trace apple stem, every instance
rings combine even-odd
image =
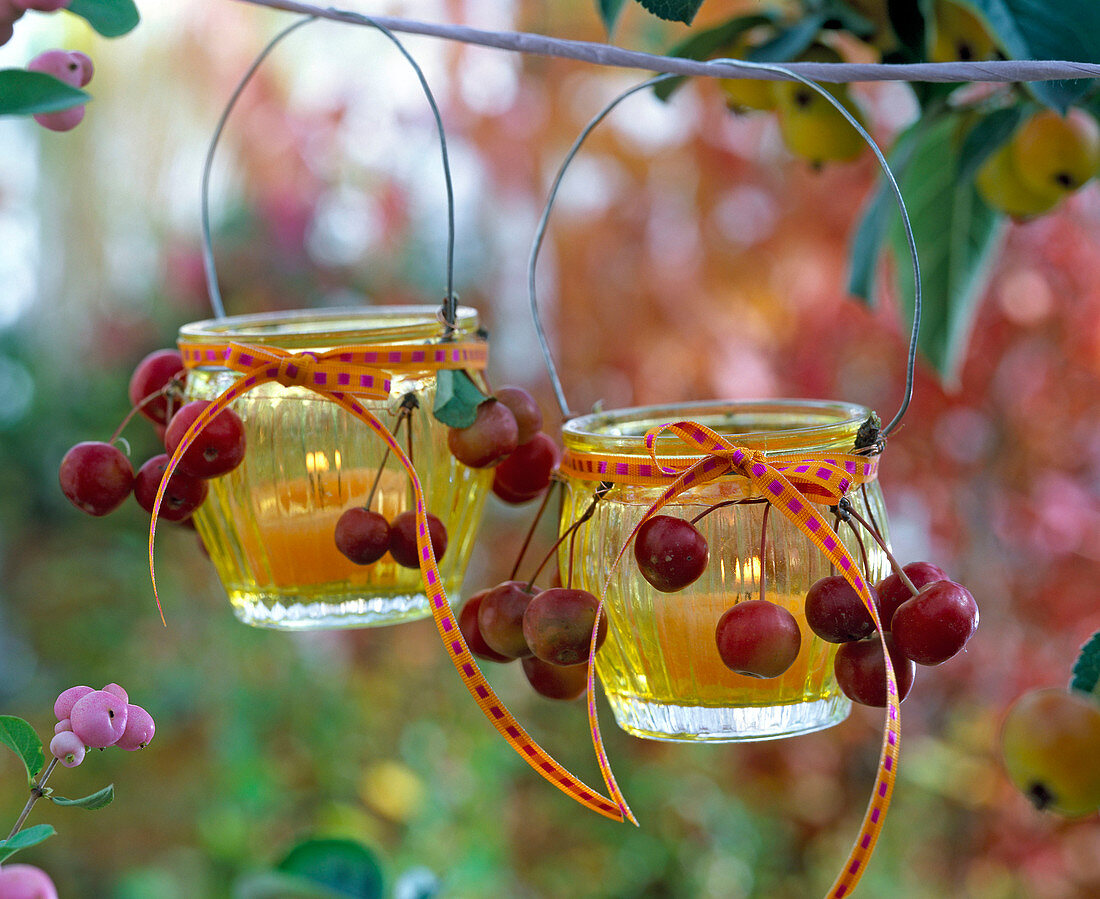
[[[884,552],[893,569],[900,579],[914,595],[920,592],[908,576],[877,530],[870,525],[860,514],[856,512],[846,498],[841,500],[836,507],[842,518],[852,517],[869,533]]]
[[[689,521],[693,526],[709,514],[721,508],[733,505],[745,505],[767,503],[768,501],[763,498],[756,498],[754,499],[746,499],[730,500],[719,502],[707,508],[694,518]]]
[[[530,592],[535,580],[566,538],[575,532],[580,526],[591,518],[600,499],[604,497],[610,489],[612,485],[607,482],[602,482],[594,494],[589,504],[576,521],[572,523],[566,531],[556,540],[527,583],[525,591]],[[570,561],[570,579],[572,564]]]
[[[167,419],[171,417],[171,403],[174,393],[182,384],[180,376],[176,375],[160,389],[150,394],[131,408],[119,424],[110,438],[107,442],[113,444],[119,437],[129,423],[145,406],[162,397],[167,397],[169,402],[169,412]]]
[[[532,539],[537,526],[547,507],[551,495],[553,491],[554,482],[552,481],[550,488],[546,490],[543,499],[529,528],[514,564],[511,570],[508,580],[515,580],[520,566]]]
[[[402,423],[410,419],[412,411],[418,404],[415,399],[415,395],[410,393],[405,396],[397,413],[397,417],[394,427],[394,438],[398,436]],[[388,443],[385,450],[363,508],[370,510],[384,469],[388,460],[391,450]],[[408,401],[412,396],[412,402]],[[411,430],[411,423],[408,428]]]
[[[40,780],[36,783],[32,783],[30,796],[24,808],[15,823],[6,840],[11,840],[21,828],[28,816],[35,803],[45,795],[44,786],[57,764],[58,760],[55,756],[50,762],[43,772]]]

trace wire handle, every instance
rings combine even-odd
[[[917,346],[922,312],[922,294],[920,268],[914,235],[902,193],[881,149],[859,121],[829,92],[816,83],[782,66],[734,59],[714,59],[709,64],[738,67],[753,71],[765,71],[783,75],[804,84],[826,99],[855,129],[872,150],[891,189],[899,210],[912,264],[914,281],[914,315],[907,355],[904,395],[898,411],[880,433],[884,438],[898,426],[912,399]],[[664,81],[682,76],[666,73],[648,79],[619,94],[591,119],[575,140],[562,162],[553,181],[541,216],[536,227],[528,264],[528,295],[536,333],[543,353],[551,383],[563,417],[567,420],[576,416],[570,410],[540,318],[537,304],[536,267],[551,211],[567,169],[592,131],[623,101],[634,94]]]
[[[217,279],[216,266],[213,251],[209,209],[209,185],[215,152],[227,121],[244,89],[260,66],[280,42],[294,31],[323,17],[319,14],[311,14],[280,30],[259,53],[233,91],[219,119],[209,145],[203,168],[201,191],[202,256],[209,297],[215,317],[221,320],[227,316]],[[441,311],[441,319],[445,327],[445,338],[454,332],[456,321],[457,297],[454,291],[455,205],[450,163],[445,132],[440,111],[422,69],[395,34],[386,27],[366,15],[347,13],[343,15],[378,30],[390,40],[414,69],[432,112],[439,137],[447,200],[446,292]]]

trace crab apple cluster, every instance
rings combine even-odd
[[[128,394],[133,407],[122,426],[138,413],[151,423],[167,450],[150,458],[135,473],[128,457],[113,443],[90,441],[78,443],[65,454],[59,468],[59,480],[63,493],[78,508],[93,516],[104,516],[120,506],[131,493],[143,509],[151,514],[170,459],[193,422],[210,404],[202,399],[181,405],[185,371],[181,355],[176,350],[164,349],[152,352],[138,363],[129,382]],[[186,522],[208,494],[208,481],[234,470],[244,458],[246,442],[243,422],[231,409],[225,409],[212,419],[183,454],[167,484],[158,514],[167,521]]]
[[[84,685],[74,686],[60,693],[55,702],[54,711],[56,717],[55,734],[50,743],[50,753],[66,767],[77,767],[83,760],[87,749],[115,746],[128,751],[136,751],[148,745],[155,733],[155,722],[144,708],[130,703],[127,692],[120,685],[112,683],[99,690]]]
[[[419,569],[420,559],[417,549],[417,524],[415,511],[409,510],[399,513],[389,522],[382,514],[363,507],[354,507],[345,511],[337,521],[334,534],[335,543],[340,552],[355,564],[368,565],[375,563],[388,553],[397,564],[403,567]],[[428,534],[436,561],[443,559],[448,543],[448,535],[444,523],[432,513],[426,513]]]
[[[516,580],[510,580],[469,596],[459,615],[459,628],[470,650],[480,659],[504,664],[520,658],[526,678],[535,691],[548,698],[564,700],[576,699],[585,692],[590,643],[598,606],[597,598],[586,590],[562,587],[544,589]],[[606,636],[606,619],[601,619],[596,646],[598,650]]]
[[[904,700],[913,683],[916,664],[932,667],[943,663],[961,651],[977,628],[979,613],[974,597],[936,565],[926,562],[912,562],[868,589],[885,633],[885,640],[898,683],[899,698]],[[856,590],[840,575],[821,578],[810,587],[805,599],[805,615],[810,629],[823,640],[840,645],[833,663],[839,687],[852,701],[881,708],[887,704],[884,652],[870,614]]]
[[[559,463],[559,451],[553,440],[542,431],[543,417],[539,406],[529,392],[517,386],[504,386],[478,406],[474,422],[466,428],[449,428],[448,433],[448,448],[458,461],[472,468],[494,468],[493,491],[503,501],[513,504],[521,504],[536,498],[546,490]]]

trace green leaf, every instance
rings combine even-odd
[[[476,417],[478,405],[488,399],[473,382],[464,370],[454,370],[444,369],[437,372],[436,393],[433,414],[437,420],[452,428],[464,428],[472,425]]]
[[[346,894],[334,891],[303,877],[273,871],[246,875],[234,884],[232,895],[233,899],[346,899]]]
[[[59,805],[78,807],[90,810],[96,810],[106,807],[115,799],[113,784],[89,795],[78,799],[70,799],[50,794],[50,800]]]
[[[887,9],[891,26],[900,43],[906,59],[896,61],[915,62],[923,60],[925,55],[925,37],[926,21],[921,9],[921,5],[913,0],[888,0]]]
[[[879,184],[865,207],[853,237],[849,253],[850,272],[847,289],[850,294],[859,298],[869,305],[874,303],[874,279],[880,252],[890,224],[897,215],[896,199],[893,190],[884,178],[880,178]],[[887,158],[896,179],[907,165],[916,146],[922,122],[918,122],[898,135]]]
[[[985,21],[1000,46],[1012,59],[1046,59],[1100,63],[1100,41],[1095,40],[1100,31],[1100,3],[1091,0],[967,0]],[[1040,101],[1063,113],[1094,84],[1089,79],[1031,83],[1030,88]]]
[[[766,14],[752,14],[733,18],[720,25],[696,33],[675,45],[669,50],[667,55],[687,59],[704,60],[728,55],[739,37],[747,31],[761,26],[774,24],[774,17]],[[658,99],[665,100],[686,81],[687,77],[678,77],[663,81],[654,86],[654,92]]]
[[[43,72],[30,72],[23,69],[2,69],[0,73],[0,115],[28,115],[58,111],[84,103],[91,99],[90,95],[79,89],[66,84],[53,76]]]
[[[21,830],[9,839],[0,841],[0,862],[2,862],[19,850],[31,847],[55,835],[56,831],[51,825],[41,824]]]
[[[690,25],[695,15],[702,4],[704,0],[637,0],[647,10],[658,17],[666,20],[682,22]]]
[[[858,37],[865,38],[873,35],[876,29],[875,24],[860,12],[854,9],[842,0],[826,0],[821,9],[831,28],[836,26]]]
[[[73,0],[67,8],[69,12],[85,19],[95,31],[106,37],[112,38],[125,35],[139,24],[140,14],[133,0]]]
[[[947,116],[925,128],[899,183],[909,211],[920,260],[924,302],[919,347],[947,385],[955,386],[977,307],[983,293],[1004,227],[1005,218],[982,202],[972,183],[957,183],[958,142],[957,137],[958,116]],[[913,309],[914,287],[909,254],[899,217],[895,218],[888,234],[895,263],[900,293],[911,315]]]
[[[1096,631],[1082,647],[1073,667],[1070,689],[1095,694],[1100,683],[1100,631]]]
[[[959,162],[959,180],[964,181],[971,180],[979,168],[998,148],[1008,141],[1024,117],[1027,107],[1021,103],[1010,107],[997,110],[982,118],[967,134],[962,145]]]
[[[295,846],[281,863],[276,866],[278,871],[298,876],[331,889],[340,895],[360,899],[382,899],[384,884],[381,868],[375,854],[361,844],[351,840],[341,839],[313,839]]]
[[[627,0],[596,0],[600,15],[609,34],[613,31],[618,18]]]
[[[808,48],[818,36],[827,17],[823,14],[815,14],[801,20],[781,31],[772,39],[754,48],[748,55],[749,60],[761,62],[781,62],[794,60]]]
[[[41,740],[31,725],[23,719],[15,716],[0,716],[0,742],[12,749],[21,759],[27,771],[28,779],[32,780],[42,769],[45,763],[44,747]]]

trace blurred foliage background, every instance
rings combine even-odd
[[[217,897],[309,835],[352,836],[379,851],[391,886],[415,867],[433,871],[444,897],[803,897],[824,893],[859,827],[877,759],[882,715],[862,708],[832,731],[780,742],[705,748],[640,741],[619,733],[602,710],[610,758],[642,827],[615,824],[583,811],[532,773],[483,720],[449,665],[430,621],[384,629],[291,635],[240,626],[191,531],[164,527],[157,554],[168,627],[159,624],[144,558],[148,519],[132,502],[107,519],[87,520],[57,490],[56,464],[75,441],[107,438],[125,412],[128,373],[147,351],[172,344],[179,324],[208,316],[199,252],[199,181],[207,140],[234,83],[286,17],[224,0],[195,5],[145,0],[140,28],[108,44],[74,21],[39,16],[0,51],[0,65],[19,65],[50,45],[85,50],[96,60],[95,101],[75,132],[50,134],[28,121],[0,120],[0,708],[50,732],[52,698],[70,684],[119,682],[158,719],[158,737],[147,752],[98,754],[55,777],[57,790],[75,796],[114,780],[119,798],[106,812],[37,807],[61,835],[23,856],[51,872],[64,897]],[[923,669],[905,706],[903,751],[895,803],[861,893],[870,896],[1070,899],[1100,893],[1100,821],[1066,822],[1034,811],[1000,773],[995,740],[1005,706],[1028,687],[1065,682],[1077,648],[1100,624],[1100,194],[1094,182],[1052,214],[1009,230],[956,387],[949,392],[921,368],[914,405],[885,453],[882,476],[899,556],[934,560],[973,590],[983,622],[966,653],[941,669]],[[869,310],[844,295],[847,239],[875,175],[872,158],[813,172],[782,149],[773,118],[730,115],[715,84],[693,83],[666,105],[640,94],[594,135],[564,184],[540,267],[545,319],[574,409],[722,397],[813,396],[859,401],[891,416],[901,396],[906,324],[890,302]],[[320,22],[294,36],[259,73],[230,121],[214,177],[213,203],[220,276],[231,312],[361,303],[435,302],[443,295],[444,197],[433,123],[409,69],[383,38],[366,30]],[[554,427],[554,406],[526,306],[525,269],[530,240],[552,171],[585,121],[639,74],[408,37],[440,101],[451,147],[458,204],[457,289],[491,329],[494,383],[522,383],[538,395]],[[592,0],[409,0],[359,5],[363,10],[603,41]],[[514,665],[487,672],[513,712],[566,767],[598,784],[582,706],[537,698]],[[505,578],[532,512],[491,502],[465,592]],[[855,86],[876,134],[888,140],[917,110],[904,85]],[[660,52],[684,32],[629,8],[619,24],[618,43]],[[0,753],[0,818],[14,819],[26,797],[18,760]],[[152,434],[130,428],[137,460],[155,451]]]

